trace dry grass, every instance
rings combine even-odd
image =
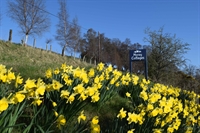
[[[8,68],[12,67],[14,72],[19,73],[25,78],[29,78],[27,77],[34,78],[42,77],[44,76],[44,72],[49,68],[56,69],[54,68],[60,67],[62,63],[66,63],[67,65],[71,65],[75,67],[91,67],[93,66],[85,62],[80,61],[80,59],[75,59],[72,57],[66,57],[68,56],[62,57],[61,55],[48,51],[41,49],[35,48],[28,46],[25,47],[19,44],[15,44],[2,41],[0,41],[0,64],[3,64],[7,66],[7,68]]]

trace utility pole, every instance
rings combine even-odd
[[[100,33],[98,32],[99,41],[98,48],[98,63],[100,63]]]

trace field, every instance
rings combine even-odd
[[[13,44],[0,41],[0,54],[1,52],[0,62],[0,132],[3,133],[21,132],[26,133],[60,133],[125,133],[196,133],[200,132],[200,108],[199,101],[200,95],[190,91],[183,90],[175,87],[147,81],[141,76],[136,75],[119,71],[110,66],[100,63],[96,66],[92,65],[70,57],[63,57],[57,54],[47,51],[30,47],[24,47],[18,44]]]

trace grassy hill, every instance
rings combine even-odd
[[[64,56],[64,57],[59,54],[49,51],[47,51],[43,49],[34,48],[30,46],[22,46],[21,44],[11,43],[0,40],[0,64],[6,65],[8,69],[12,68],[12,72],[15,72],[16,74],[21,73],[19,74],[23,77],[24,81],[29,78],[34,79],[44,77],[45,73],[45,72],[48,68],[55,69],[61,66],[61,64],[66,63],[67,65],[71,65],[74,67],[78,67],[82,68],[83,67],[87,69],[88,68],[94,67],[94,65],[84,62],[79,59],[72,57],[68,56]],[[105,108],[102,108],[100,114],[97,115],[102,116],[102,126],[107,126],[105,125],[109,123],[108,119],[109,119],[116,115],[120,109],[122,105],[126,107],[126,99],[120,97],[120,96],[116,95],[112,100],[111,102],[107,103],[110,106],[105,106]],[[90,117],[91,114],[96,114],[91,112],[96,112],[96,108],[92,106],[88,105],[87,107],[87,111],[84,112]],[[13,132],[17,132],[15,128]]]
[[[35,48],[28,46],[25,47],[19,44],[11,43],[3,41],[0,40],[0,64],[6,65],[8,69],[9,68],[13,67],[13,72],[18,73],[19,73],[25,78],[29,78],[27,77],[34,78],[42,77],[44,76],[44,72],[49,68],[56,69],[54,68],[60,67],[62,63],[66,63],[67,65],[71,65],[75,67],[91,67],[92,65],[85,62],[80,61],[80,59],[75,59],[72,57],[68,57],[66,56],[64,57],[56,53],[42,49]]]
[[[94,70],[94,76],[92,70],[87,74],[78,75],[79,71],[62,72],[48,79],[44,79],[43,81],[37,80],[37,86],[35,81],[30,81],[16,89],[13,84],[4,84],[3,82],[10,82],[2,80],[0,91],[0,128],[0,132],[5,133],[8,129],[18,133],[31,131],[38,132],[50,132],[50,130],[57,132],[78,132],[87,133],[99,130],[106,133],[117,132],[115,133],[136,132],[144,133],[161,132],[172,132],[183,133],[190,131],[195,133],[200,132],[200,108],[198,100],[200,96],[192,91],[183,91],[179,88],[171,86],[166,86],[162,84],[147,81],[143,78],[127,73],[122,74],[115,71],[110,67],[106,67],[101,70],[99,65],[99,68]],[[58,54],[28,46],[25,47],[18,44],[13,44],[0,41],[0,64],[4,64],[8,68],[12,67],[15,74],[20,73],[25,78],[35,79],[40,77],[44,77],[45,71],[49,68],[53,69],[61,66],[62,62],[75,67],[85,67],[86,69],[93,66],[72,57],[63,57]],[[79,116],[83,117],[82,110],[86,115],[88,120],[78,123]],[[87,81],[84,75],[87,75],[91,78]],[[3,80],[7,76],[0,75]],[[57,129],[62,125],[61,131]],[[60,85],[61,81],[65,84]],[[61,75],[66,77],[60,78]]]

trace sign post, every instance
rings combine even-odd
[[[144,61],[145,65],[145,77],[147,81],[148,79],[148,69],[147,60],[146,49],[141,49],[137,50],[130,50],[129,53],[129,62],[130,66],[129,64],[130,70],[131,73],[132,71],[132,63],[130,62],[135,61]]]

